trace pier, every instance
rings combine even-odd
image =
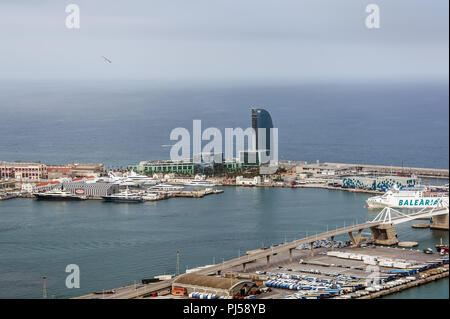
[[[368,173],[383,174],[394,174],[399,175],[408,174],[412,174],[422,178],[428,178],[449,179],[449,169],[422,168],[414,167],[392,166],[361,164],[330,163],[326,163],[324,164],[345,167],[354,167],[358,168],[362,172]]]
[[[424,210],[411,214],[403,214],[392,209],[388,208],[383,209],[374,220],[359,224],[344,227],[307,237],[266,249],[255,250],[250,254],[197,270],[193,273],[200,275],[224,275],[228,272],[239,272],[246,273],[250,271],[272,269],[278,265],[298,265],[298,259],[309,261],[316,269],[321,263],[324,268],[335,264],[320,256],[325,250],[323,248],[315,249],[313,244],[319,240],[330,238],[332,244],[331,251],[335,250],[334,245],[335,238],[340,235],[348,235],[352,243],[352,247],[343,249],[352,253],[362,252],[375,255],[384,258],[401,258],[405,260],[411,259],[418,260],[423,263],[429,262],[429,257],[425,253],[409,250],[383,247],[397,244],[398,240],[395,230],[395,225],[421,218],[433,218],[433,223],[441,229],[448,229],[448,217],[449,211],[448,207],[437,207],[432,209]],[[167,292],[171,287],[175,278],[160,282],[148,284],[132,285],[115,289],[114,293],[105,295],[93,294],[77,297],[82,299],[91,298],[105,298],[112,299],[141,298],[150,296],[154,293]],[[369,248],[360,248],[363,241],[362,233],[363,229],[370,229],[372,236],[370,243],[383,246],[374,250]],[[296,249],[305,244],[311,247],[308,251]],[[347,272],[348,267],[341,265],[339,269],[343,273]],[[362,272],[355,271],[363,278]],[[318,263],[315,259],[324,259]],[[300,272],[308,270],[301,268]]]

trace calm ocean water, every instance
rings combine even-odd
[[[381,164],[448,168],[449,151],[448,118],[448,85],[432,83],[344,83],[271,87],[183,88],[155,88],[144,83],[46,83],[1,83],[0,92],[0,160],[39,161],[46,163],[97,162],[116,167],[151,159],[169,158],[170,131],[176,127],[191,128],[193,119],[202,119],[204,127],[250,127],[250,106],[262,107],[270,111],[275,125],[279,128],[280,159]],[[222,194],[199,199],[176,199],[138,205],[117,205],[94,201],[75,203],[48,203],[25,199],[17,199],[0,202],[0,298],[39,298],[42,293],[41,275],[48,276],[48,296],[64,298],[132,283],[146,277],[175,271],[177,249],[181,250],[181,270],[236,257],[247,250],[300,237],[334,227],[373,218],[375,213],[362,208],[367,195],[322,190],[255,188],[229,188]],[[434,246],[442,236],[448,243],[448,232],[412,229],[408,223],[398,227],[399,239],[420,241],[421,248]],[[436,283],[393,296],[399,298],[448,298],[448,279]],[[72,263],[79,264],[81,271],[81,289],[71,290],[65,287],[65,266]]]
[[[199,200],[182,198],[143,204],[117,204],[98,201],[76,202],[42,202],[31,199],[17,199],[0,202],[0,245],[1,249],[0,268],[0,298],[38,298],[42,296],[41,276],[46,275],[48,279],[48,297],[66,298],[132,283],[148,277],[164,273],[174,273],[176,269],[176,249],[181,251],[181,270],[219,262],[244,254],[248,250],[268,245],[296,239],[333,228],[373,219],[377,213],[364,208],[364,202],[368,195],[345,192],[313,189],[246,188],[225,187],[224,194],[208,196]],[[448,243],[448,232],[414,229],[409,222],[397,227],[399,240],[414,240],[420,242],[420,249],[434,246],[441,238]],[[448,279],[434,284],[433,289],[419,288],[413,289],[404,296],[410,298],[448,298]],[[65,284],[65,267],[69,264],[80,265],[81,289],[66,289]]]
[[[201,119],[204,127],[216,127],[222,130],[226,127],[240,127],[245,128],[250,126],[250,107],[266,108],[271,113],[275,127],[279,127],[279,155],[281,159],[379,164],[441,168],[448,168],[449,156],[449,110],[448,83],[398,83],[384,82],[352,82],[282,86],[191,87],[156,88],[153,84],[144,82],[28,83],[21,82],[1,83],[0,90],[0,160],[40,161],[45,163],[98,162],[117,167],[150,159],[169,159],[169,145],[175,143],[169,140],[170,131],[177,127],[192,128],[192,119]]]

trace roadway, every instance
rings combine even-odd
[[[237,258],[196,271],[195,273],[205,275],[211,275],[216,274],[230,268],[253,262],[260,259],[267,258],[276,254],[288,252],[303,244],[309,244],[321,239],[335,237],[339,235],[350,233],[377,226],[386,223],[383,221],[368,221],[365,223],[348,226],[307,237],[266,249],[259,252]],[[135,298],[161,290],[170,288],[174,279],[156,283],[148,284],[143,287],[135,289],[135,285],[132,285],[116,289],[116,293],[103,296],[106,299],[128,299]],[[409,221],[420,218],[439,215],[448,213],[448,208],[432,209],[426,211],[409,214],[408,217],[403,216],[399,216],[391,218],[390,223],[396,224]],[[93,298],[95,296],[99,299],[102,295],[92,295],[79,296],[78,299]]]

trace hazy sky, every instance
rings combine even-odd
[[[406,79],[448,79],[448,29],[448,0],[372,0],[368,1],[354,0],[178,0],[79,0],[63,1],[1,0],[0,5],[0,79],[151,79],[165,81],[283,81],[373,78]],[[367,29],[365,25],[366,7],[370,2],[380,5],[381,29]],[[67,29],[65,6],[71,3],[79,4],[81,13],[81,29]],[[102,54],[114,62],[108,65],[101,59]]]

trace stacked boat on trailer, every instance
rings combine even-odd
[[[226,297],[213,294],[208,294],[202,293],[194,292],[189,294],[189,298],[194,299],[226,299],[224,298]]]
[[[364,289],[364,284],[366,283],[356,281],[351,282],[340,280],[334,280],[323,278],[319,278],[307,275],[276,273],[270,273],[270,279],[264,283],[267,287],[287,289],[299,291],[298,293],[285,297],[288,299],[316,299],[333,297],[355,291],[360,289]]]

